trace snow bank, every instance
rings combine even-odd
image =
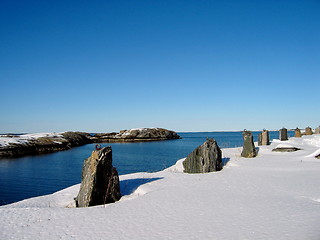
[[[26,200],[13,204],[0,207],[0,239],[138,239],[249,239],[257,240],[262,239],[320,239],[319,223],[320,219],[320,190],[320,160],[309,156],[319,150],[320,136],[307,136],[302,138],[293,138],[285,143],[303,150],[290,153],[271,152],[279,142],[275,141],[269,146],[259,146],[259,153],[258,157],[251,159],[240,158],[241,148],[223,149],[223,159],[227,164],[222,171],[205,174],[187,174],[183,173],[182,159],[175,165],[163,171],[154,173],[137,173],[120,176],[123,198],[118,202],[109,205],[86,208],[72,208],[73,198],[77,195],[79,184],[51,195]]]
[[[32,134],[14,135],[9,135],[11,134],[5,135],[0,135],[0,147],[3,146],[7,146],[11,144],[25,144],[29,142],[31,140],[35,140],[42,137],[57,137],[55,138],[63,137],[61,134],[63,133],[58,133],[52,132],[54,133],[38,133]]]

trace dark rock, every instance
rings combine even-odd
[[[287,129],[285,128],[283,128],[279,130],[279,137],[280,141],[284,141],[289,139],[288,138]]]
[[[243,149],[241,155],[241,157],[250,158],[256,157],[257,155],[257,154],[253,140],[252,132],[245,130],[243,132],[243,141],[244,139]]]
[[[305,130],[305,135],[312,135],[313,133],[312,129],[309,127],[308,126]]]
[[[90,135],[88,133],[78,132],[66,132],[62,133],[63,138],[67,141],[68,144],[67,144],[70,148],[76,146],[80,146],[86,144],[91,143],[91,141],[89,138]]]
[[[184,172],[189,173],[206,173],[216,171],[220,171],[222,168],[222,155],[221,150],[214,139],[210,138],[212,139],[209,139],[187,156],[186,160],[183,163],[184,168]]]
[[[278,147],[280,148],[276,148],[271,151],[278,152],[292,152],[296,151],[301,150],[301,149],[294,147]]]
[[[320,154],[316,156],[315,157],[315,158],[320,159]]]
[[[270,144],[269,137],[269,131],[268,131],[264,129],[258,136],[258,144],[259,146],[264,145],[268,145]]]
[[[89,158],[84,161],[82,173],[82,180],[79,193],[76,199],[76,203],[77,207],[85,207],[110,203],[117,201],[121,198],[119,179],[117,171],[112,165],[112,151],[111,147],[105,147],[100,150],[94,150]]]
[[[298,127],[295,129],[295,137],[301,137],[302,136],[301,131]]]

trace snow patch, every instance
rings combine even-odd
[[[317,150],[310,154],[304,157],[315,157],[319,155],[320,155],[320,149],[317,149]]]
[[[275,147],[278,148],[293,148],[295,147],[287,143],[282,143],[280,144],[279,144]]]

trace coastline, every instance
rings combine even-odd
[[[318,223],[320,216],[318,209],[320,200],[318,192],[320,166],[319,160],[314,157],[320,146],[320,135],[313,135],[300,138],[290,138],[286,143],[303,149],[297,152],[285,153],[271,152],[282,142],[274,141],[268,146],[260,146],[258,157],[250,159],[240,157],[241,147],[222,149],[224,158],[230,159],[222,171],[205,174],[185,174],[181,167],[183,159],[178,161],[175,165],[159,172],[149,173],[143,172],[124,175],[120,176],[122,193],[124,197],[117,203],[81,209],[73,208],[72,201],[78,190],[79,184],[49,195],[29,199],[16,203],[0,207],[1,235],[4,239],[11,237],[18,239],[24,237],[31,239],[54,239],[61,238],[70,239],[74,238],[81,239],[91,238],[102,239],[105,235],[111,238],[132,239],[239,239],[317,239],[320,235],[318,228]]]
[[[170,130],[159,128],[142,128],[140,129],[123,130],[118,133],[115,132],[111,133],[100,133],[92,135],[93,134],[82,132],[72,132],[50,133],[15,135],[0,135],[0,158],[14,158],[32,155],[44,154],[67,150],[77,146],[80,146],[92,143],[120,143],[141,142],[162,141],[182,138],[175,132]]]

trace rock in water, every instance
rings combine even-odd
[[[176,132],[169,130],[161,128],[136,128],[138,129],[124,130],[123,130],[118,133],[115,132],[111,133],[104,133],[96,134],[89,138],[94,142],[136,142],[157,141],[164,140],[181,139],[181,138]]]
[[[206,173],[216,171],[220,171],[222,168],[222,155],[221,150],[214,139],[210,138],[212,139],[209,139],[187,156],[186,160],[183,163],[184,168],[184,172],[189,173]]]
[[[279,130],[279,137],[280,141],[283,141],[288,140],[287,129],[285,128],[283,128]]]
[[[301,131],[298,127],[295,129],[295,137],[301,137],[302,136]]]
[[[315,134],[320,134],[320,126],[315,129]]]
[[[112,151],[111,147],[105,147],[100,150],[94,150],[89,158],[84,161],[82,173],[82,180],[79,193],[76,199],[76,203],[77,207],[85,207],[110,203],[117,201],[121,198],[119,179],[117,171],[112,165]]]
[[[313,133],[312,129],[310,128],[312,127],[307,127],[305,130],[305,135],[312,135]]]
[[[270,144],[269,137],[269,131],[268,131],[264,129],[262,132],[262,133],[259,134],[258,139],[258,144],[259,146],[264,145],[268,145]]]
[[[253,140],[252,132],[244,130],[243,133],[243,137],[244,141],[243,148],[241,155],[241,157],[250,158],[256,157],[257,155],[255,147]]]

